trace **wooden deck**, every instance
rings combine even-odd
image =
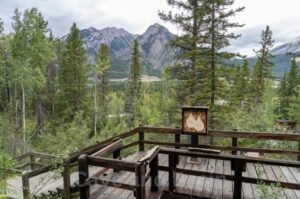
[[[177,173],[177,188],[175,192],[185,195],[188,198],[229,198],[233,198],[233,182],[225,180],[206,177],[199,177]],[[261,179],[277,180],[283,182],[290,182],[300,184],[300,170],[297,168],[293,168],[274,166],[267,166],[269,165],[259,166],[251,163],[247,163],[246,172],[243,173],[243,176],[256,177],[260,176]],[[197,163],[189,161],[189,158],[181,157],[178,168],[213,172],[221,174],[232,174],[230,161],[219,160],[203,158],[198,158]],[[93,185],[91,188],[91,198],[96,199],[104,198],[111,199],[131,199],[135,198],[133,192],[121,189],[99,185]],[[146,193],[148,199],[164,198],[163,196],[163,192],[168,189],[168,172],[159,171],[159,192],[155,193],[150,193],[150,182],[148,181],[146,185],[147,195]],[[115,172],[109,171],[104,175],[99,177],[102,179],[111,180],[124,183],[128,183],[134,185],[135,181],[134,174],[129,172]],[[243,198],[261,198],[260,189],[258,185],[243,183],[242,187]],[[278,191],[281,194],[280,198],[300,199],[300,190],[283,189]],[[164,166],[168,166],[168,160],[167,155],[159,154],[159,165]],[[143,156],[143,152],[139,152],[130,157],[130,160],[136,160]],[[274,192],[277,190],[272,190],[269,186],[269,192]]]

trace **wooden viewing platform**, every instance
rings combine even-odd
[[[72,194],[80,191],[80,198],[136,198],[140,199],[153,198],[254,198],[259,198],[259,192],[262,183],[275,191],[282,187],[282,198],[300,199],[300,150],[263,148],[239,147],[239,140],[265,140],[276,142],[283,141],[300,144],[300,135],[292,134],[280,134],[209,130],[207,135],[219,139],[227,140],[228,145],[213,145],[199,144],[199,140],[205,139],[206,135],[197,135],[197,141],[192,143],[183,140],[184,136],[192,134],[184,134],[180,128],[157,128],[141,126],[130,131],[98,143],[70,155],[64,159],[64,163],[57,163],[39,168],[27,173],[23,178],[23,186],[28,187],[23,192],[23,198],[32,198],[30,180],[35,177],[41,176],[59,166],[63,166],[63,172],[61,177],[57,179],[61,182],[59,186],[51,182],[51,189],[61,192],[66,199],[79,197]],[[262,157],[245,156],[237,154],[249,152],[289,157],[290,160],[269,159]],[[48,193],[48,185],[43,188],[43,197]],[[129,150],[134,152],[126,158]],[[274,183],[278,186],[269,186]]]

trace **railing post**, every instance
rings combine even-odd
[[[178,144],[180,143],[180,134],[175,134],[175,143]],[[176,164],[178,165],[179,163],[179,157],[177,154],[175,157]],[[175,146],[175,149],[180,149],[180,146]]]
[[[157,154],[150,163],[150,168],[151,184],[151,192],[157,192],[158,190],[159,183],[158,174],[158,154]]]
[[[174,153],[170,153],[169,156],[169,169],[168,167],[169,171],[169,191],[173,192],[175,188],[176,190],[176,168],[175,155]]]
[[[236,199],[241,199],[242,195],[242,174],[245,162],[242,160],[236,159],[232,160],[234,161],[234,192],[233,198]]]
[[[232,142],[231,146],[233,147],[237,147],[238,143],[238,141],[237,137],[232,137]],[[234,170],[234,162],[235,161],[231,160],[231,170]],[[232,150],[232,155],[237,155],[237,151],[236,150]],[[232,130],[236,132],[237,130],[238,129],[234,129]]]
[[[298,141],[298,152],[300,152],[300,141]],[[297,158],[298,161],[300,161],[300,155],[298,155]]]
[[[29,172],[25,171],[24,171],[22,177],[22,181],[23,197],[24,199],[28,199],[32,198],[30,196],[30,192],[29,177]]]
[[[69,158],[65,158],[64,161],[64,165],[63,163],[64,167],[63,174],[64,192],[64,199],[69,199],[71,198],[70,189],[70,171]]]
[[[145,199],[146,197],[146,187],[145,182],[146,166],[143,164],[138,163],[136,166],[135,171],[136,182],[136,186],[135,195],[136,199]]]
[[[34,167],[35,163],[34,165],[35,161],[35,157],[30,151],[30,157],[29,155],[30,159],[30,169],[32,170],[36,169]]]
[[[113,159],[119,159],[121,156],[121,148],[118,149],[113,152]],[[119,170],[115,169],[114,168],[114,172],[119,172]]]
[[[139,149],[140,153],[142,151],[144,151],[144,141],[143,143],[144,139],[144,132],[140,131],[139,132]],[[140,125],[140,127],[143,127],[143,125]]]
[[[81,155],[78,160],[79,174],[79,185],[80,199],[88,199],[90,196],[90,189],[89,184],[86,184],[86,180],[87,180],[89,176],[88,161],[88,157],[85,153],[84,155]]]

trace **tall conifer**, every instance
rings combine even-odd
[[[59,89],[60,97],[59,101],[60,107],[60,113],[66,112],[68,118],[74,119],[75,113],[81,110],[86,114],[88,103],[88,89],[87,85],[88,81],[88,69],[87,64],[86,51],[83,46],[83,42],[81,38],[80,31],[75,23],[74,23],[71,28],[68,36],[66,42],[64,50],[62,54],[62,63],[60,67],[58,72],[59,76]]]
[[[127,87],[125,103],[125,112],[128,113],[128,125],[131,127],[135,125],[138,102],[139,98],[141,95],[141,72],[140,53],[139,44],[137,40],[134,40],[131,56],[131,63],[129,71],[129,75],[127,83]]]

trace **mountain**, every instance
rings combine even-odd
[[[300,52],[300,36],[296,38],[283,44],[278,46],[273,49],[272,49],[271,53],[274,55],[280,55],[290,53],[294,53],[299,54]]]
[[[296,63],[297,61],[299,68],[300,66],[300,36],[294,39],[293,39],[275,47],[270,51],[273,56],[270,61],[274,64],[273,71],[273,75],[278,78],[282,78],[284,73],[289,71],[291,64],[291,60],[295,54],[296,58]],[[249,57],[248,60],[250,68],[254,66],[258,58],[254,57]],[[236,65],[238,64],[242,64],[243,61],[239,59],[235,59],[228,63]]]
[[[90,64],[94,64],[96,61],[96,55],[100,44],[105,43],[110,47],[110,53],[112,58],[111,62],[112,66],[111,73],[111,78],[122,78],[127,77],[130,60],[131,49],[134,39],[138,39],[141,49],[141,57],[143,68],[143,73],[149,75],[154,75],[159,76],[163,67],[166,65],[171,63],[174,54],[174,50],[166,46],[175,36],[166,28],[158,23],[153,25],[149,26],[145,33],[138,35],[132,34],[121,28],[110,27],[99,30],[93,27],[87,29],[81,30],[81,35],[88,54],[88,60]],[[65,36],[61,39],[65,40],[67,36]]]

